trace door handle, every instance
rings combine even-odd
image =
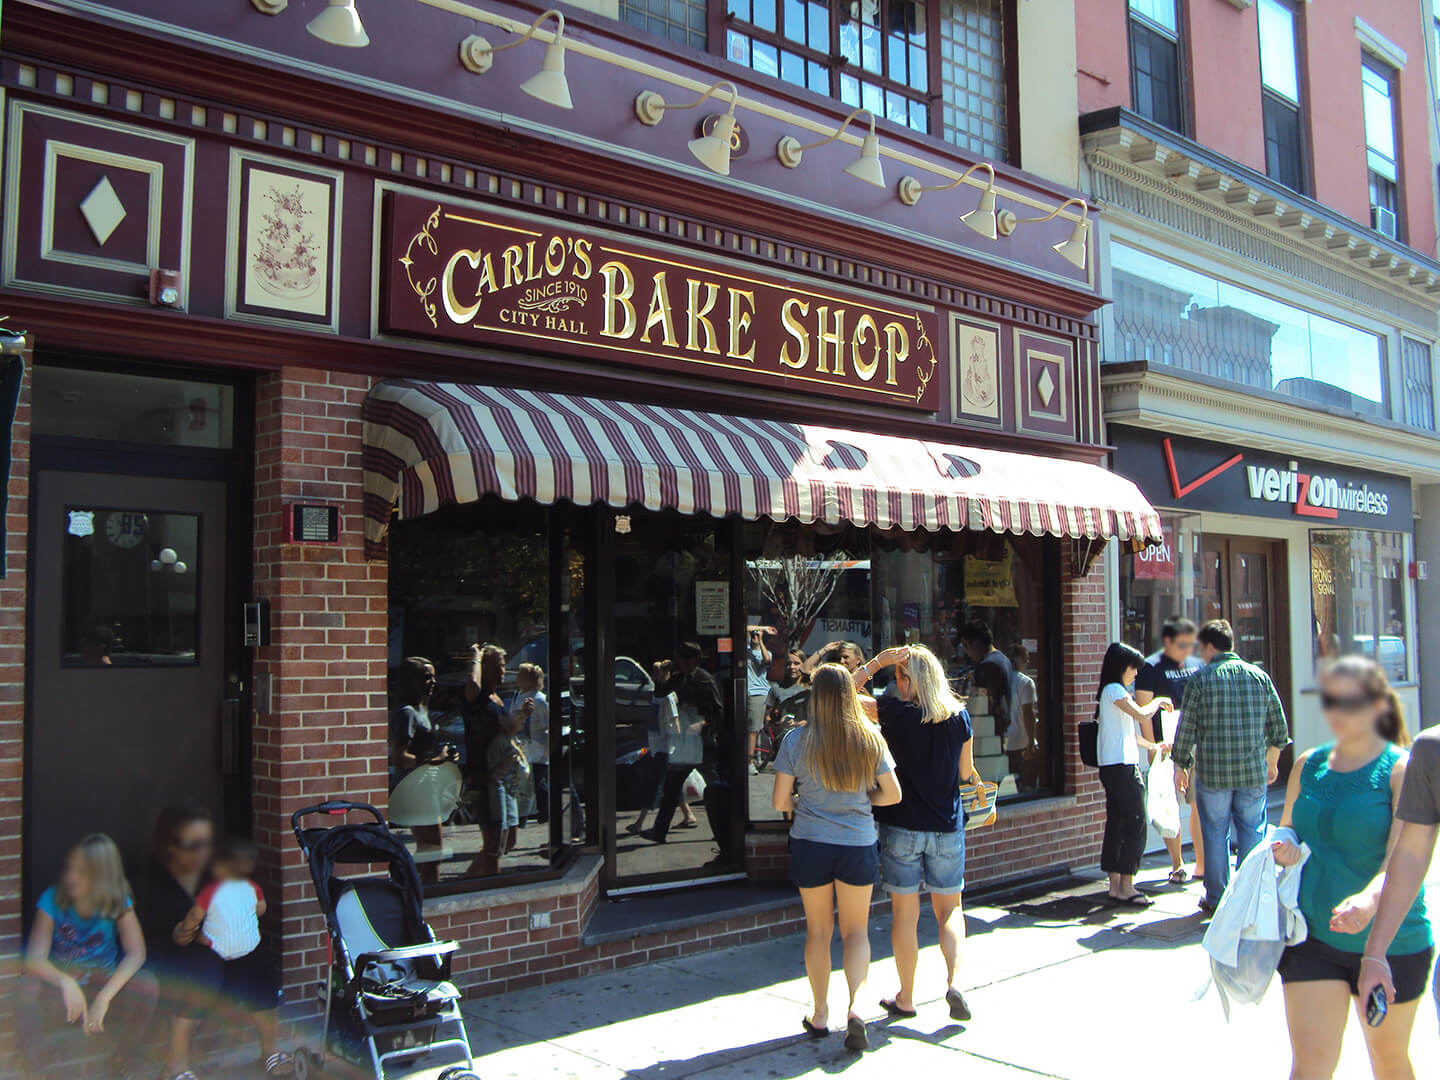
[[[223,776],[230,777],[239,774],[241,701],[238,697],[224,698],[220,704],[220,721],[219,744],[220,769]]]

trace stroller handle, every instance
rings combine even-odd
[[[364,812],[372,816],[378,824],[385,825],[385,820],[377,808],[367,803],[359,803],[340,800],[329,800],[319,804],[299,809],[293,813],[291,818],[292,828],[298,835],[301,830],[300,822],[303,817],[314,815],[323,815],[342,816],[354,812]]]

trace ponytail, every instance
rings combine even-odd
[[[1388,688],[1384,697],[1385,709],[1378,720],[1377,729],[1381,737],[1401,748],[1410,746],[1411,740],[1404,717],[1404,709],[1394,688]]]

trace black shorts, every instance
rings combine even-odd
[[[879,857],[877,845],[839,845],[790,837],[789,843],[791,880],[800,888],[813,888],[825,886],[837,881],[843,884],[859,887],[876,885],[879,873]]]
[[[187,947],[170,949],[152,959],[150,965],[160,982],[162,1001],[182,1018],[201,1020],[217,1013],[239,1011],[251,1013],[278,1008],[280,988],[275,967],[269,954],[263,946],[242,957],[225,961],[207,946],[197,943]]]
[[[1277,969],[1283,982],[1341,981],[1347,984],[1352,995],[1357,993],[1362,954],[1342,951],[1319,941],[1309,940],[1284,951]],[[1387,956],[1397,994],[1394,1005],[1418,1000],[1427,989],[1434,948],[1417,953]]]

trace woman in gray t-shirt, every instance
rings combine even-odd
[[[846,1046],[854,1051],[868,1049],[868,1033],[854,1006],[867,977],[870,953],[867,925],[871,895],[878,872],[877,832],[872,807],[898,803],[901,795],[890,753],[878,728],[864,715],[853,676],[839,664],[825,664],[813,674],[808,723],[786,735],[776,759],[773,804],[778,811],[793,815],[789,842],[791,874],[800,891],[807,924],[805,959],[814,1001],[814,1012],[802,1022],[806,1031],[816,1038],[827,1034],[831,942],[838,913],[849,998]]]

